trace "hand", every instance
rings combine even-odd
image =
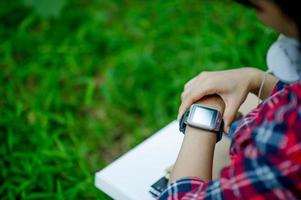
[[[215,94],[211,95],[207,95],[195,102],[194,103],[200,104],[214,108],[220,112],[222,114],[224,113],[225,107],[224,101],[221,98],[221,97]]]
[[[230,124],[232,123],[236,116],[240,106],[245,100],[249,92],[253,91],[260,87],[262,76],[262,72],[256,69],[252,68],[243,68],[239,69],[214,72],[204,72],[200,74],[191,80],[185,85],[184,90],[181,96],[182,103],[179,110],[178,120],[190,106],[197,101],[208,95],[216,94],[221,97],[225,104],[225,109],[223,117],[225,124],[224,131],[228,133]]]

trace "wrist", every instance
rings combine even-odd
[[[185,132],[185,137],[194,137],[196,139],[201,139],[204,144],[208,144],[210,146],[215,146],[217,138],[217,133],[210,131],[196,128],[189,125],[187,125]]]
[[[252,93],[257,94],[261,84],[262,78],[264,74],[264,72],[258,69],[254,68],[247,68],[248,72],[247,70],[247,76],[245,77],[249,77],[249,91]]]
[[[190,107],[181,118],[179,122],[179,130],[185,134],[205,135],[206,138],[208,134],[212,135],[208,139],[214,140],[212,141],[218,142],[221,138],[222,134],[221,133],[221,129],[223,129],[223,124],[222,117],[225,105],[223,101],[220,96],[216,95],[211,95],[203,98]]]
[[[225,108],[225,104],[221,97],[217,95],[211,95],[203,97],[200,101],[196,102],[198,104],[205,105],[203,106],[208,106],[214,108],[220,112],[222,115],[223,113]]]

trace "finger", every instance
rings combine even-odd
[[[187,98],[189,98],[191,94],[190,94],[193,90],[198,89],[200,89],[200,85],[202,84],[199,83],[203,83],[202,85],[204,85],[204,84],[206,80],[207,79],[202,78],[200,75],[196,77],[191,80],[186,84],[185,83],[184,90],[181,95],[181,100],[183,101]]]
[[[185,84],[184,89],[185,87],[185,89],[190,87],[195,84],[195,81],[198,80],[198,82],[203,82],[206,78],[207,80],[209,72],[203,72],[193,78]]]
[[[224,123],[224,130],[227,134],[229,132],[229,128],[231,123],[233,122],[236,116],[237,110],[238,112],[238,108],[239,106],[235,104],[237,103],[232,102],[227,104],[226,105],[225,110],[223,115]]]
[[[186,101],[184,100],[188,98],[190,93],[191,93],[192,87],[188,87],[190,88],[186,88],[181,94],[181,101]]]
[[[183,96],[185,95],[182,95],[181,99],[182,97],[182,101],[180,107],[179,105],[177,120],[179,121],[180,120],[182,116],[188,108],[190,106],[187,107],[183,105],[183,102],[185,102],[184,98],[185,99]]]
[[[198,89],[194,89],[194,86],[193,88],[189,90],[184,94],[182,98],[182,102],[179,108],[178,120],[180,118],[191,105],[192,104],[197,101],[201,99],[203,97],[207,95],[214,94],[214,91],[206,87],[199,87]]]
[[[195,81],[197,78],[198,77],[195,77],[189,81],[185,84],[184,89],[186,89],[192,86]]]
[[[186,101],[187,98],[189,98],[189,94],[191,93],[191,87],[187,88],[181,93],[181,104],[182,106],[182,102]],[[182,116],[186,110],[182,111],[181,107],[180,105],[178,112],[177,120],[179,121]]]

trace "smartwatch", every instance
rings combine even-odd
[[[218,110],[211,107],[206,106],[198,104],[193,104],[184,114],[181,118],[179,126],[179,130],[183,133],[185,133],[186,126],[188,125],[195,128],[216,132],[217,136],[217,142],[222,139],[223,129],[223,121],[221,113]]]

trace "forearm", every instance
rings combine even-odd
[[[199,177],[203,180],[211,180],[212,176],[212,165],[216,140],[217,138],[216,133],[208,131],[198,129],[187,126],[183,142],[176,162],[173,168],[170,178],[170,182],[173,182],[181,178],[189,176],[194,176]],[[224,104],[219,96],[211,96],[202,99],[199,103],[213,107],[217,108],[222,114],[224,109]]]
[[[267,74],[263,71],[254,68],[253,67],[251,72],[250,70],[250,75],[252,79],[250,86],[250,90],[253,94],[258,95],[259,95],[258,93],[263,80],[265,79],[265,80],[260,97],[263,100],[269,97],[273,89],[278,81],[278,79],[274,76],[270,74]]]
[[[213,156],[216,139],[216,135],[205,131],[194,129],[196,128],[187,127],[186,130],[184,140],[179,154],[176,162],[173,168],[169,181],[173,182],[181,178],[189,176],[194,176],[202,178],[204,180],[211,180],[212,176],[212,168]]]

